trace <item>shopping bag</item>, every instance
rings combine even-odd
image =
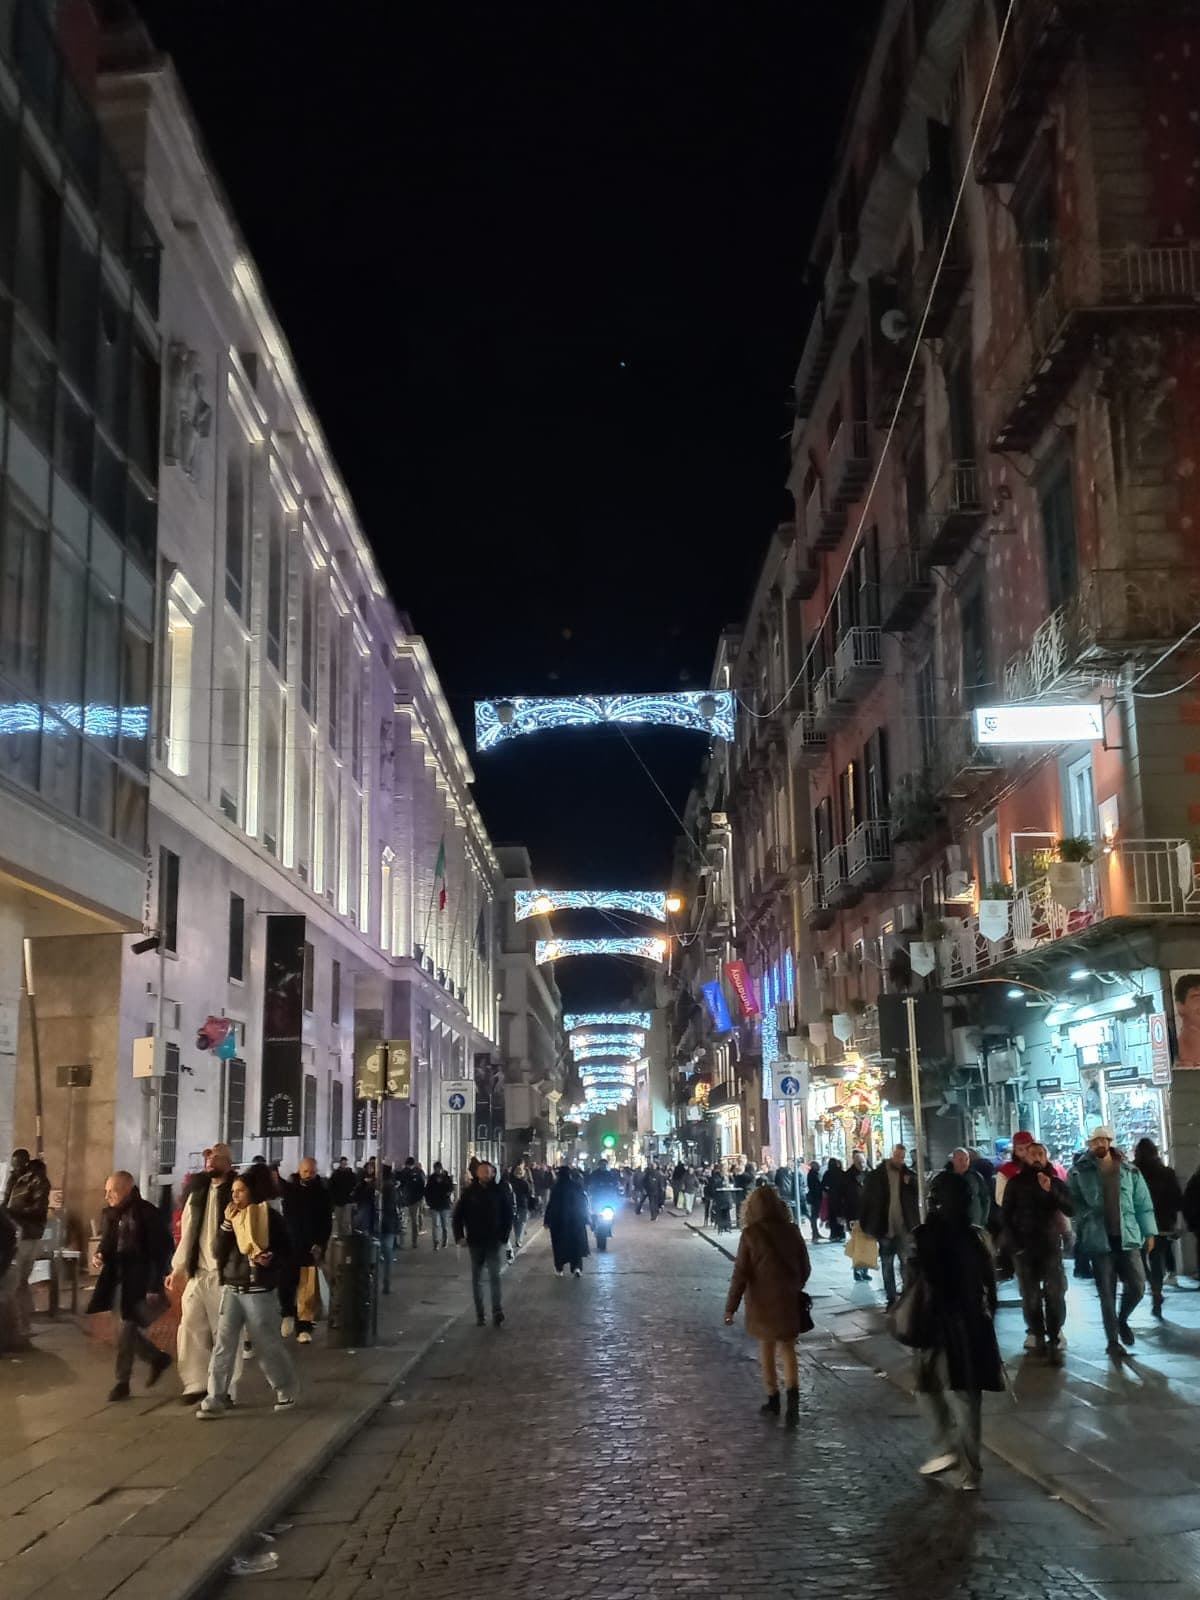
[[[856,1270],[872,1270],[879,1268],[879,1254],[877,1241],[863,1232],[859,1224],[855,1223],[843,1251]]]
[[[325,1273],[315,1266],[307,1266],[300,1269],[297,1291],[297,1319],[302,1322],[313,1323],[327,1318],[329,1306],[329,1290]]]

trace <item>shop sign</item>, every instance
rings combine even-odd
[[[1165,1013],[1153,1013],[1148,1019],[1153,1081],[1157,1083],[1170,1081],[1170,1064],[1169,1037]]]
[[[760,1009],[756,995],[752,978],[745,963],[741,961],[732,961],[725,963],[726,974],[738,997],[744,1017],[749,1018],[758,1016]]]
[[[1061,1078],[1045,1078],[1036,1080],[1036,1085],[1039,1095],[1044,1096],[1057,1095],[1063,1092]]]
[[[1105,1069],[1105,1078],[1107,1085],[1136,1082],[1140,1079],[1139,1067],[1135,1066],[1123,1066]]]
[[[1161,1065],[1155,1064],[1152,1069],[1152,1076],[1151,1081],[1154,1086],[1161,1087],[1169,1087],[1172,1080],[1171,1068],[1169,1062]]]
[[[1052,744],[1102,740],[1104,735],[1102,706],[1097,703],[1062,703],[1049,705],[1002,705],[979,707],[974,710],[974,729],[976,742],[982,746],[1001,744]]]

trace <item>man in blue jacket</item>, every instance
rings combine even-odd
[[[1109,1357],[1117,1363],[1126,1358],[1123,1346],[1132,1346],[1136,1340],[1128,1319],[1146,1291],[1141,1247],[1152,1251],[1158,1229],[1153,1202],[1141,1173],[1114,1148],[1112,1128],[1099,1127],[1089,1136],[1088,1150],[1068,1176],[1079,1244],[1092,1258],[1095,1281],[1101,1304]],[[1123,1286],[1119,1315],[1116,1304],[1116,1284],[1118,1276]]]

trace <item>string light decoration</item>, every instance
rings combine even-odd
[[[633,1067],[626,1068],[607,1066],[600,1069],[582,1071],[580,1077],[585,1088],[616,1083],[626,1086],[632,1086],[635,1082]]]
[[[515,891],[515,921],[520,922],[533,916],[548,915],[555,911],[572,910],[624,911],[665,922],[667,915],[667,894],[663,891],[615,890],[555,890],[540,889]]]
[[[563,1016],[563,1027],[570,1034],[581,1028],[614,1026],[619,1027],[637,1028],[647,1033],[650,1029],[652,1020],[651,1013],[647,1011],[595,1011],[580,1013],[568,1013]]]
[[[605,1044],[583,1047],[572,1051],[575,1061],[580,1064],[602,1060],[607,1060],[619,1064],[636,1061],[643,1055],[644,1046],[640,1043],[622,1048]]]
[[[596,1028],[590,1028],[571,1031],[569,1040],[572,1051],[592,1045],[608,1045],[620,1049],[627,1047],[640,1049],[644,1047],[645,1030],[635,1029],[624,1029],[607,1031]]]
[[[634,937],[605,937],[585,939],[538,939],[535,948],[535,963],[539,965],[574,956],[597,955],[622,955],[661,963],[665,961],[669,942],[661,937]]]
[[[711,737],[731,743],[735,726],[735,700],[732,691],[707,690],[648,694],[590,695],[567,697],[536,697],[520,696],[475,702],[476,750],[483,753],[512,738],[555,729],[605,725],[654,725],[707,733]]]

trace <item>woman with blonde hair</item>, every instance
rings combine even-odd
[[[725,1322],[731,1324],[744,1295],[746,1302],[746,1330],[759,1341],[762,1371],[768,1398],[761,1408],[764,1415],[778,1416],[781,1410],[776,1358],[781,1356],[787,1393],[785,1419],[787,1427],[796,1427],[799,1419],[799,1395],[796,1341],[801,1333],[811,1330],[810,1300],[804,1289],[811,1271],[807,1248],[786,1204],[775,1189],[766,1185],[750,1192],[743,1215],[742,1232],[726,1305]]]

